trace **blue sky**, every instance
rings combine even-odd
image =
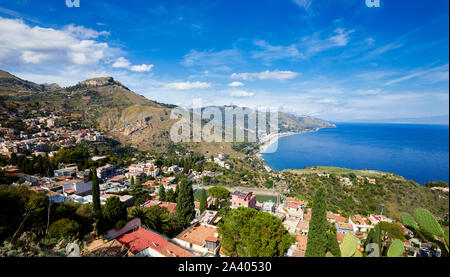
[[[64,0],[0,0],[0,68],[37,83],[55,82],[63,86],[72,85],[89,77],[112,76],[136,92],[156,101],[186,106],[192,105],[192,99],[201,98],[203,105],[233,104],[251,106],[275,106],[285,111],[314,116],[334,121],[350,121],[362,119],[409,118],[449,115],[449,4],[447,0],[381,0],[381,8],[368,8],[363,0],[240,0],[214,1],[210,0],[180,1],[118,1],[80,0],[80,8],[68,8]]]

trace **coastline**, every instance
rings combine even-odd
[[[262,156],[266,151],[273,143],[277,142],[279,138],[289,136],[300,134],[316,132],[322,128],[317,128],[305,130],[298,132],[283,132],[265,136],[261,138],[260,142],[259,151],[255,154],[256,156],[264,161],[266,170],[270,172],[271,171],[273,171],[273,169],[269,167]]]

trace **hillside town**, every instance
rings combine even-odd
[[[15,177],[10,187],[25,187],[30,191],[48,196],[49,206],[61,203],[73,203],[81,205],[95,205],[95,197],[98,197],[101,205],[106,206],[110,198],[117,198],[130,214],[138,209],[157,207],[164,210],[170,215],[177,215],[177,198],[169,197],[179,191],[184,179],[195,185],[190,188],[192,194],[197,195],[193,202],[196,215],[170,238],[149,227],[137,216],[108,230],[102,235],[98,232],[89,233],[84,240],[85,247],[80,252],[66,254],[70,256],[96,255],[109,256],[164,257],[224,257],[229,255],[222,246],[218,227],[225,219],[226,211],[238,210],[244,208],[264,213],[276,217],[289,235],[294,239],[281,256],[290,257],[305,257],[308,245],[308,237],[312,215],[312,206],[310,201],[291,196],[289,186],[275,186],[271,189],[252,188],[245,179],[235,186],[218,186],[225,193],[220,198],[216,195],[200,196],[218,187],[204,184],[204,178],[220,176],[224,173],[206,170],[186,169],[177,164],[158,166],[155,158],[148,155],[142,160],[126,165],[101,163],[107,156],[91,155],[89,159],[102,165],[95,168],[80,169],[77,163],[60,163],[56,169],[46,175],[25,173],[17,166],[8,164],[0,168],[4,175]],[[0,155],[9,159],[18,157],[39,156],[49,158],[55,157],[60,149],[70,148],[85,142],[101,144],[115,139],[102,132],[91,129],[73,129],[71,116],[62,117],[52,114],[46,117],[29,118],[22,120],[24,130],[19,132],[11,128],[1,127],[0,148]],[[341,248],[347,234],[353,234],[358,244],[357,251],[365,252],[364,244],[370,233],[381,221],[398,226],[403,238],[404,255],[409,257],[426,256],[442,256],[441,249],[430,242],[424,242],[412,231],[401,223],[382,214],[352,215],[347,217],[326,210],[326,219]],[[215,164],[222,168],[230,170],[229,155],[223,152],[214,157],[199,159],[195,164]],[[358,176],[354,179],[342,176],[337,178],[342,186],[352,186],[355,181],[376,185],[376,178]],[[132,192],[143,188],[145,197],[138,200],[139,195]],[[98,196],[94,195],[94,178],[98,184]],[[272,172],[270,174],[283,180],[283,174]],[[318,177],[331,177],[326,173],[317,172]],[[446,189],[441,187],[433,187],[434,191]],[[239,189],[237,185],[245,186]]]

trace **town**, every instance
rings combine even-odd
[[[212,178],[222,176],[225,172],[205,170],[203,165],[210,164],[231,172],[233,162],[229,161],[229,155],[224,152],[209,158],[178,153],[179,158],[191,157],[191,163],[171,164],[169,160],[146,153],[115,164],[105,155],[98,153],[83,158],[84,166],[94,164],[98,167],[82,168],[76,163],[60,163],[51,171],[37,173],[18,162],[22,158],[39,157],[47,159],[55,158],[67,149],[88,143],[99,145],[116,142],[114,138],[94,129],[82,129],[74,117],[51,114],[47,116],[17,119],[16,125],[21,126],[22,131],[7,127],[1,127],[0,149],[5,161],[1,169],[2,177],[10,182],[10,187],[23,188],[48,198],[47,231],[55,238],[68,240],[64,256],[209,257],[220,257],[242,255],[261,255],[253,253],[230,252],[229,242],[231,234],[226,234],[231,214],[242,212],[246,209],[252,210],[263,218],[270,215],[280,223],[279,227],[284,238],[280,243],[287,243],[282,252],[273,254],[277,256],[294,257],[307,257],[309,231],[312,220],[315,198],[307,200],[292,196],[289,185],[278,185],[271,188],[251,187],[248,181],[242,180],[235,186],[204,183]],[[382,214],[353,214],[345,216],[326,210],[327,234],[332,234],[332,241],[337,244],[337,250],[353,237],[357,245],[351,255],[366,253],[366,248],[377,228],[381,228],[390,238],[401,241],[400,254],[411,257],[422,256],[440,256],[446,254],[432,241],[426,241],[408,224],[408,220],[392,219]],[[51,206],[66,205],[79,210],[88,207],[103,206],[99,211],[111,217],[108,223],[102,222],[98,213],[93,215],[95,228],[86,227],[88,231],[81,231],[81,227],[69,228],[79,223],[63,217],[48,226],[51,217]],[[354,182],[364,182],[370,185],[376,185],[377,179],[359,176],[355,178],[342,176],[338,182],[344,187],[352,187]],[[272,172],[264,166],[268,174],[286,183],[285,173]],[[448,186],[432,188],[448,194]],[[172,226],[163,226],[162,221],[178,221]],[[328,173],[316,172],[317,177],[330,178]],[[331,255],[344,256],[340,251],[330,250]],[[68,241],[75,241],[75,247]]]

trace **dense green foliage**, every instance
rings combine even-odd
[[[135,208],[131,210],[129,215],[129,219],[139,218],[141,220],[141,224],[144,226],[154,230],[169,237],[172,237],[178,234],[182,230],[179,225],[174,214],[170,214],[167,209],[162,207],[156,206],[146,208],[144,207]]]
[[[399,218],[401,210],[412,214],[416,208],[423,206],[427,207],[438,219],[443,220],[448,218],[449,208],[449,194],[445,192],[430,189],[410,180],[406,180],[398,176],[387,174],[374,175],[369,177],[376,180],[376,184],[372,184],[367,181],[365,177],[352,179],[353,186],[346,186],[340,183],[339,176],[348,177],[350,178],[349,173],[344,173],[334,174],[331,169],[329,173],[325,168],[324,172],[330,174],[330,176],[319,176],[316,174],[294,174],[290,172],[282,172],[290,191],[290,196],[294,196],[299,199],[310,200],[316,188],[319,184],[323,184],[326,190],[327,196],[327,210],[340,214],[345,217],[356,214],[367,215],[374,213],[379,214],[383,208],[383,214],[391,218]],[[318,170],[318,173],[324,173]],[[343,168],[341,172],[345,172]]]
[[[325,257],[327,250],[328,240],[327,236],[327,232],[329,227],[326,216],[326,201],[325,190],[323,186],[320,186],[315,193],[312,208],[312,215],[309,227],[307,247],[305,255],[307,257]]]
[[[66,238],[77,237],[79,232],[80,227],[78,223],[74,221],[67,218],[64,218],[59,220],[52,223],[49,229],[48,234],[50,237],[55,238]]]
[[[194,195],[193,196],[192,182],[186,179],[182,179],[181,183],[177,197],[177,203],[176,216],[178,221],[180,225],[185,227],[193,220],[195,216]]]
[[[240,207],[227,213],[223,220],[218,226],[218,232],[221,237],[221,244],[225,253],[231,256],[248,257],[279,257],[285,254],[288,249],[296,239],[287,232],[280,219],[268,213],[244,207]]]
[[[92,179],[92,198],[94,213],[96,213],[98,216],[101,212],[100,193],[99,183],[95,168],[93,168],[91,169]]]
[[[202,189],[200,195],[200,214],[204,212],[207,208],[207,197],[206,190]]]

